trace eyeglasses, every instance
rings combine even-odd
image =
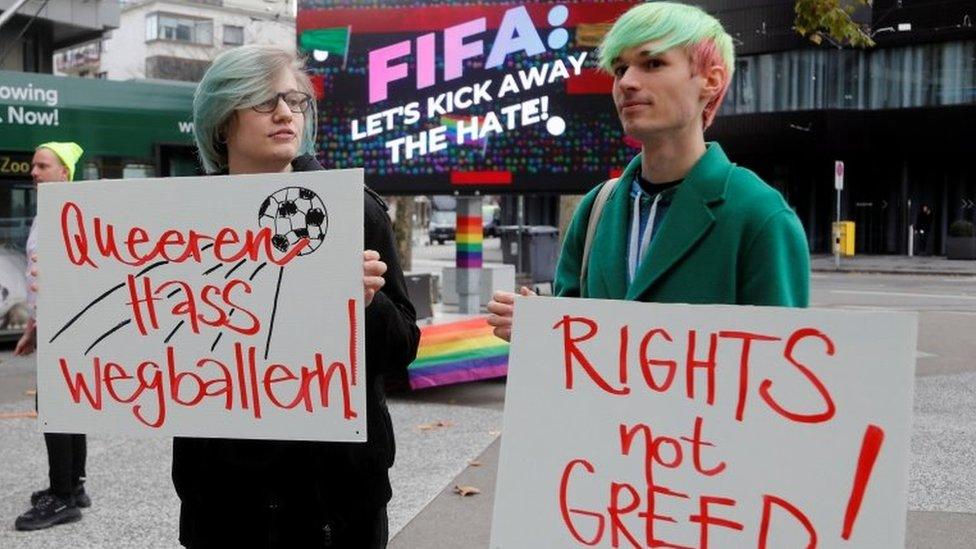
[[[309,94],[298,91],[290,91],[276,94],[261,103],[252,106],[252,109],[260,113],[273,113],[277,108],[280,100],[283,100],[291,112],[296,113],[303,113],[308,111],[311,105],[312,98]]]

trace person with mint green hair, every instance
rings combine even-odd
[[[174,437],[172,479],[181,502],[179,543],[192,549],[213,547],[282,548],[313,547],[380,549],[388,544],[387,504],[392,494],[388,472],[395,454],[393,429],[384,394],[386,374],[405,375],[407,366],[415,359],[419,337],[415,311],[409,300],[385,202],[367,187],[364,194],[364,229],[363,276],[367,441],[363,443],[218,439]],[[243,46],[228,50],[216,58],[197,87],[193,101],[194,134],[202,164],[208,174],[249,174],[323,170],[313,155],[317,115],[313,89],[293,53],[272,46]]]
[[[671,2],[648,2],[631,8],[615,22],[599,46],[599,66],[613,76],[612,97],[625,134],[642,143],[642,150],[618,177],[595,187],[582,199],[565,236],[556,271],[555,295],[655,302],[806,307],[809,300],[809,251],[802,225],[782,195],[749,170],[731,163],[718,143],[705,141],[704,132],[712,123],[730,85],[734,70],[734,43],[718,20],[697,7]],[[507,340],[511,336],[514,293],[497,292],[488,307],[496,335]],[[530,296],[532,292],[523,287],[519,293]],[[601,253],[590,253],[597,244]]]

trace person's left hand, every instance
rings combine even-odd
[[[364,261],[363,266],[364,278],[363,276],[364,292],[364,306],[368,307],[371,303],[375,295],[384,285],[385,281],[382,275],[387,271],[387,265],[380,258],[379,253],[373,250],[366,250],[363,255]]]

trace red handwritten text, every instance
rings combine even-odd
[[[188,261],[201,262],[202,247],[213,242],[213,254],[220,262],[231,263],[246,258],[252,261],[265,260],[280,266],[286,265],[301,253],[308,244],[308,239],[302,239],[279,257],[275,255],[271,240],[272,234],[270,228],[263,228],[255,232],[249,229],[242,236],[236,228],[224,227],[217,231],[215,235],[207,235],[194,230],[184,231],[169,228],[157,236],[150,235],[145,229],[138,227],[129,228],[120,244],[116,236],[116,228],[96,216],[90,220],[90,227],[79,205],[72,202],[66,202],[62,207],[60,220],[63,243],[69,260],[76,266],[88,266],[98,268],[97,258],[106,259],[137,267],[155,260],[163,260],[175,263]]]
[[[791,421],[801,423],[822,423],[833,419],[836,410],[833,398],[825,385],[811,369],[797,359],[797,347],[802,344],[822,349],[827,358],[835,354],[834,343],[828,336],[813,328],[800,328],[784,338],[775,335],[736,331],[721,331],[703,334],[693,329],[688,331],[684,340],[677,341],[667,330],[655,328],[646,331],[641,339],[636,363],[645,387],[650,391],[663,393],[671,390],[677,380],[683,380],[688,400],[702,400],[710,406],[715,404],[719,346],[727,342],[739,342],[737,364],[727,366],[738,369],[734,418],[741,422],[745,418],[750,388],[750,356],[756,345],[783,345],[782,356],[806,381],[822,402],[822,410],[810,413],[794,410],[774,394],[775,381],[768,378],[761,380],[757,390],[760,399],[770,410]],[[629,355],[630,327],[620,328],[616,379],[606,376],[587,354],[584,343],[598,336],[599,327],[593,319],[566,315],[552,327],[562,332],[565,389],[572,391],[577,384],[577,372],[581,372],[584,380],[592,383],[607,394],[619,397],[630,394],[634,387],[627,372],[635,365]],[[675,359],[664,359],[654,353],[672,353],[676,351],[685,358],[682,365]],[[789,376],[789,368],[775,370]],[[700,348],[702,340],[706,341],[704,353]],[[675,375],[683,369],[684,376]]]

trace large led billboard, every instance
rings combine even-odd
[[[595,48],[611,23],[635,1],[534,3],[491,2],[301,0],[297,26],[299,48],[307,57],[307,64],[319,97],[319,157],[328,168],[365,167],[368,186],[388,194],[439,193],[581,192],[617,173],[637,151],[626,144],[610,97],[611,79],[597,69]]]

